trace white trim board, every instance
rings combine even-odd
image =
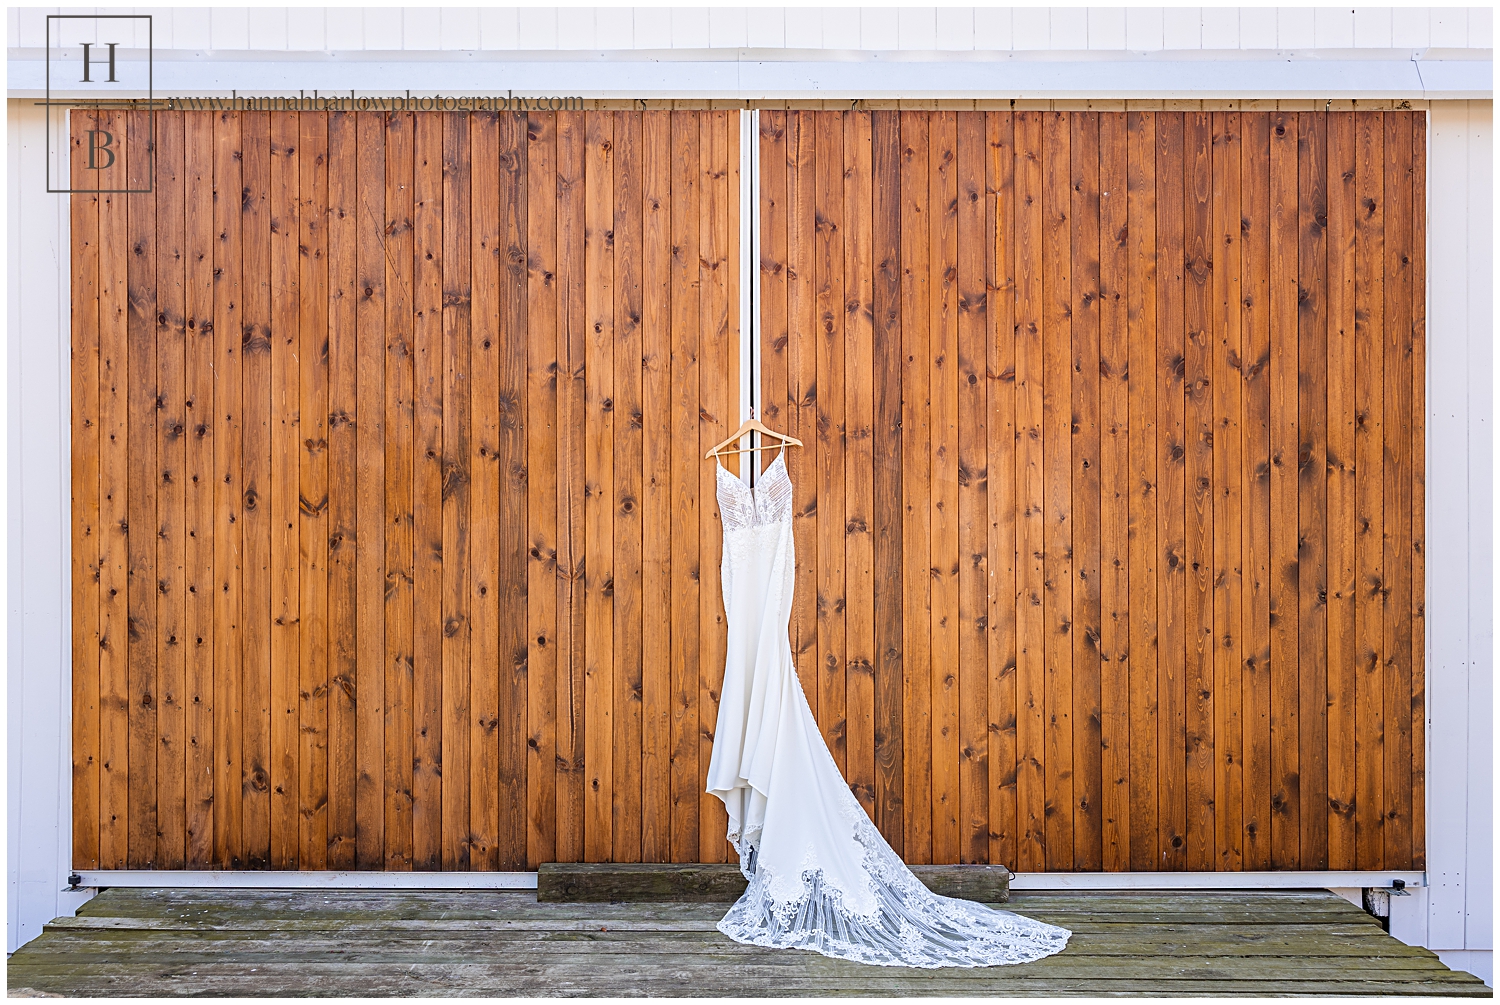
[[[1315,889],[1363,887],[1390,888],[1395,880],[1401,880],[1409,889],[1426,886],[1425,873],[1396,871],[1323,871],[1291,872],[1254,871],[1250,872],[1172,872],[1056,873],[1013,873],[1009,888],[1016,891],[1045,890],[1238,890]]]
[[[572,95],[595,98],[779,100],[866,98],[871,99],[1400,99],[1421,100],[1484,99],[1492,96],[1492,61],[1468,58],[1349,58],[1343,53],[1296,54],[1254,53],[1254,58],[1210,59],[1110,55],[1105,58],[1031,58],[1011,53],[913,58],[911,54],[862,53],[860,59],[770,59],[764,50],[743,50],[702,58],[646,59],[644,54],[587,54],[594,58],[524,57],[514,53],[455,52],[442,54],[340,53],[335,54],[241,53],[231,59],[199,53],[157,53],[153,61],[154,91],[157,97],[299,94],[415,95]],[[13,51],[6,70],[10,98],[42,98],[45,94],[45,61],[29,51]],[[62,100],[99,96],[59,87],[52,97]],[[145,97],[145,93],[121,88],[111,98]]]
[[[448,872],[96,870],[77,872],[80,888],[291,889],[405,890],[484,889],[534,890],[537,886],[536,872]],[[1116,890],[1309,889],[1370,887],[1389,888],[1398,878],[1410,888],[1425,887],[1425,875],[1420,872],[1364,872],[1119,873],[1013,873],[1009,886],[1014,890]]]
[[[239,889],[423,890],[497,889],[528,890],[537,888],[536,872],[444,872],[96,870],[77,872],[80,888]],[[1425,886],[1425,874],[1418,872],[1386,872],[1366,871],[1362,872],[1088,873],[1016,873],[1010,879],[1011,890],[1255,890],[1391,887],[1396,879],[1413,889]]]
[[[535,872],[388,872],[366,871],[235,871],[85,870],[77,873],[80,888],[245,889],[410,890],[534,890],[538,884]]]

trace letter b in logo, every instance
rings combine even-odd
[[[115,162],[116,157],[112,147],[115,138],[110,132],[103,130],[88,130],[88,168],[94,170],[102,170],[111,167]],[[101,164],[100,157],[108,157]]]

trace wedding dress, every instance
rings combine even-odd
[[[729,835],[749,886],[717,927],[737,942],[771,947],[810,949],[828,956],[879,965],[922,967],[970,967],[1030,962],[1063,950],[1069,931],[975,903],[931,894],[890,848],[849,789],[826,747],[796,675],[788,634],[793,588],[792,486],[780,453],[753,488],[718,464],[717,493],[723,524],[722,588],[728,627],[728,651],[707,787],[727,805]]]

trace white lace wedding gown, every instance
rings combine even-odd
[[[728,809],[728,837],[738,852],[749,887],[717,927],[735,941],[769,947],[810,949],[828,956],[881,965],[921,967],[970,967],[1029,962],[1063,950],[1069,931],[975,903],[934,895],[916,878],[885,841],[856,800],[827,749],[797,678],[787,635],[793,591],[792,487],[781,454],[765,470],[755,490],[719,465],[716,489],[724,526],[722,585],[728,628],[728,650],[707,790],[722,799]]]

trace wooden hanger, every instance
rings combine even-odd
[[[751,432],[756,432],[774,439],[775,443],[736,449],[730,453],[750,452],[792,446],[799,447],[803,445],[799,439],[773,430],[766,426],[757,419],[753,408],[750,417],[729,437],[714,447],[705,454],[705,459],[718,456],[724,448],[737,443],[742,437]]]

